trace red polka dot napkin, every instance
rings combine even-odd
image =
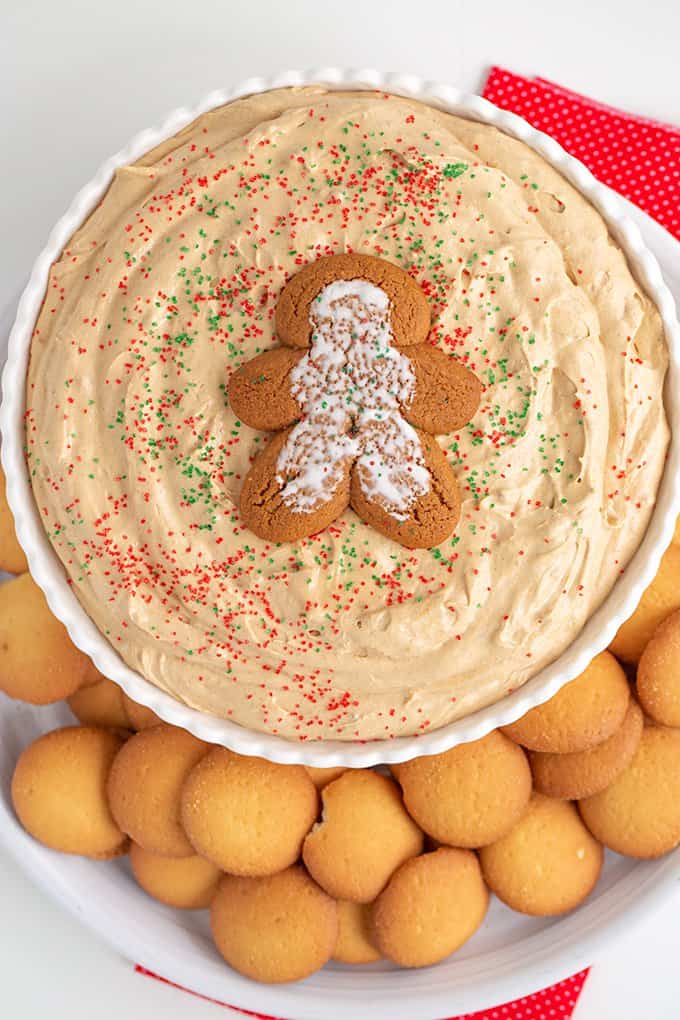
[[[552,136],[570,153],[582,161],[598,179],[640,207],[680,240],[680,128],[626,113],[602,104],[540,78],[525,78],[493,66],[485,85],[483,96],[497,105],[521,116],[538,129]]]
[[[568,1020],[572,1015],[589,971],[586,969],[561,982],[538,992],[503,1005],[471,1014],[467,1014],[449,1020]]]
[[[588,973],[587,969],[549,988],[500,1006],[474,1013],[448,1018],[448,1020],[569,1020],[572,1014]],[[172,987],[182,990],[211,1003],[227,1008],[236,1013],[259,1020],[278,1020],[274,1017],[245,1010],[211,999],[189,990],[138,965],[135,969],[137,973],[157,980]],[[292,1016],[286,1020],[296,1020]]]

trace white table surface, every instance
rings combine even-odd
[[[0,0],[0,103],[4,125],[0,149],[0,307],[18,290],[54,222],[100,163],[141,128],[155,122],[174,106],[193,103],[204,93],[254,74],[269,74],[284,68],[335,65],[410,71],[476,92],[490,63],[497,63],[524,74],[536,74],[629,110],[680,123],[677,60],[680,6],[670,0],[650,0],[643,6],[628,0],[515,1],[349,0],[336,4],[323,0],[116,0],[110,3],[85,0]],[[0,1015],[8,1020],[28,1020],[45,1015],[58,1020],[134,1020],[162,1014],[166,1020],[226,1016],[225,1011],[142,977],[35,889],[0,847]],[[577,1020],[674,1020],[680,1016],[680,977],[676,960],[680,929],[680,893],[658,915],[631,931],[595,964],[576,1012]]]

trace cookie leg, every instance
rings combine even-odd
[[[350,439],[342,435],[319,438],[318,430],[303,421],[293,428],[277,434],[255,460],[243,484],[240,501],[240,512],[243,524],[261,538],[271,542],[294,541],[326,529],[349,505]]]
[[[363,520],[388,537],[409,548],[431,548],[440,544],[454,531],[460,516],[460,498],[455,476],[444,454],[433,437],[416,429],[407,429],[417,440],[419,449],[409,457],[403,449],[403,429],[398,430],[398,437],[393,431],[396,425],[373,432],[372,441],[363,443],[363,449],[352,470],[350,485],[350,505]]]

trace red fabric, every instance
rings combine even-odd
[[[219,1001],[186,988],[145,968],[140,965],[135,965],[135,972],[149,978],[159,981],[161,983],[189,994],[204,1001],[233,1010],[245,1016],[256,1018],[256,1020],[280,1020],[271,1016],[239,1008]]]
[[[466,1014],[449,1020],[568,1020],[572,1015],[589,970],[586,969],[546,989],[506,1004],[471,1014]]]
[[[582,988],[589,971],[586,969],[549,988],[503,1005],[471,1014],[448,1018],[448,1020],[567,1020],[571,1017]],[[271,1016],[253,1012],[223,1003],[187,989],[138,965],[134,968],[137,973],[154,979],[204,1000],[258,1020],[278,1020]]]
[[[598,179],[636,204],[680,240],[680,128],[623,112],[602,104],[540,78],[524,78],[498,67],[492,67],[482,95],[498,106],[521,116],[538,129],[552,136],[570,153],[582,161]]]

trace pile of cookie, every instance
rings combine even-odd
[[[49,848],[102,861],[128,854],[133,877],[150,896],[180,910],[209,908],[215,946],[232,967],[257,981],[274,982],[301,980],[332,959],[358,965],[385,958],[405,967],[427,966],[447,957],[471,937],[485,918],[490,892],[514,910],[535,916],[556,915],[574,909],[590,894],[601,872],[604,847],[638,858],[654,858],[680,845],[680,585],[680,533],[665,555],[659,574],[611,647],[553,698],[503,730],[439,755],[415,759],[387,770],[313,769],[240,756],[166,724],[103,677],[73,645],[29,575],[6,508],[0,500],[0,567],[20,575],[0,587],[0,691],[38,706],[66,698],[78,723],[43,735],[22,751],[13,776],[12,796],[18,818],[29,833]]]

